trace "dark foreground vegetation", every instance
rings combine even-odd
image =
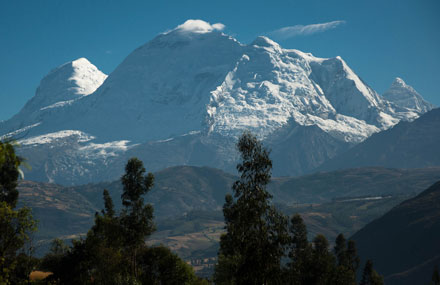
[[[207,284],[211,282],[218,284],[358,284],[383,284],[383,278],[374,270],[372,261],[366,261],[363,270],[359,268],[361,264],[354,241],[348,240],[340,233],[332,249],[324,235],[317,234],[311,243],[307,238],[307,229],[300,215],[296,214],[289,218],[273,205],[270,193],[265,189],[271,178],[272,163],[268,152],[252,134],[244,133],[237,145],[243,160],[237,167],[240,176],[233,186],[233,195],[228,194],[223,208],[226,233],[221,236],[218,260],[212,280],[199,279],[190,266],[164,246],[147,246],[145,241],[155,230],[152,205],[145,202],[144,197],[154,184],[154,178],[151,172],[147,174],[142,162],[135,158],[129,160],[121,180],[123,187],[121,198],[123,207],[119,212],[115,210],[114,203],[107,190],[103,191],[104,209],[95,215],[94,224],[85,237],[74,241],[69,245],[58,239],[53,241],[49,252],[40,260],[33,256],[32,233],[36,231],[36,223],[29,208],[15,209],[18,199],[17,182],[22,159],[16,156],[12,143],[0,143],[0,284],[25,284],[29,282],[30,273],[37,270],[51,273],[41,283],[60,284]]]
[[[271,204],[271,196],[265,188],[270,181],[272,164],[268,152],[252,134],[245,132],[236,144],[243,160],[237,167],[241,177],[233,184],[233,195],[227,195],[223,210],[226,226],[226,232],[221,238],[218,264],[215,269],[214,280],[215,284],[356,284],[356,275],[359,265],[359,260],[354,242],[345,240],[342,234],[338,236],[333,252],[329,249],[329,243],[324,235],[317,235],[311,244],[307,238],[307,229],[300,215],[293,215],[290,220]],[[360,284],[383,284],[383,278],[373,270],[372,261],[367,261]]]
[[[103,192],[105,209],[95,215],[95,222],[85,238],[73,241],[71,246],[67,246],[62,240],[57,239],[53,241],[50,252],[40,260],[33,258],[32,234],[36,229],[36,221],[32,218],[30,209],[26,208],[15,210],[18,198],[17,183],[19,176],[19,167],[23,159],[16,156],[12,143],[0,143],[0,150],[0,228],[0,284],[25,284],[30,282],[29,278],[31,272],[37,269],[52,273],[41,282],[53,284],[202,284],[206,282],[195,275],[192,268],[167,248],[162,246],[154,247],[147,247],[145,243],[146,238],[156,229],[153,220],[153,207],[145,202],[143,196],[153,187],[154,177],[150,172],[146,175],[142,162],[135,158],[129,160],[126,166],[126,171],[121,180],[124,192],[121,196],[123,207],[119,214],[115,213],[113,202],[107,190]]]

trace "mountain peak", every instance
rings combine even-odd
[[[202,20],[194,20],[190,19],[172,29],[158,35],[153,39],[137,49],[136,51],[141,50],[141,53],[148,54],[150,49],[155,49],[162,54],[164,48],[175,50],[179,50],[184,47],[190,48],[194,48],[194,45],[201,45],[212,44],[214,41],[214,46],[218,45],[221,46],[225,40],[230,41],[238,42],[237,40],[221,32],[225,27],[222,23],[211,24]]]
[[[59,107],[67,104],[73,100],[89,95],[95,91],[104,81],[108,76],[102,72],[86,58],[78,58],[78,59],[65,63],[54,69],[42,79],[34,97],[25,105],[26,112],[42,110],[54,107]]]
[[[89,95],[95,91],[104,81],[108,76],[102,72],[86,58],[79,58],[71,62],[71,66],[73,67],[73,71],[71,77],[67,80],[74,81],[77,86],[73,91],[80,95],[85,96]]]
[[[259,36],[250,44],[253,45],[254,45],[262,47],[280,48],[279,44],[275,42],[269,38],[265,36]]]
[[[398,77],[396,77],[392,83],[389,90],[396,89],[405,89],[411,91],[412,93],[416,93],[418,94],[413,87],[407,84],[406,83],[402,78]]]
[[[92,66],[96,68],[87,58],[82,57],[80,58],[79,58],[70,62],[68,62],[69,65],[70,63],[72,67],[77,68],[84,67],[88,67]]]
[[[66,62],[51,70],[48,75],[45,76],[45,78],[49,77],[55,74],[58,76],[61,74],[67,74],[72,73],[72,74],[81,69],[85,69],[89,68],[98,69],[86,58],[82,57],[71,61]]]
[[[400,107],[403,107],[411,109],[419,113],[424,113],[434,108],[434,105],[424,100],[422,96],[412,87],[410,85],[406,84],[404,80],[398,77],[396,77],[390,87],[382,96],[387,100],[391,102]]]
[[[392,86],[396,86],[407,87],[407,85],[404,81],[404,80],[399,77],[396,77],[393,82],[392,85]]]

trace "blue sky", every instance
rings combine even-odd
[[[440,93],[438,89],[440,77],[440,0],[420,0],[416,1],[402,0],[371,0],[367,1],[355,0],[311,0],[291,1],[287,0],[217,1],[202,0],[180,1],[93,1],[85,0],[69,1],[47,0],[14,1],[0,0],[0,120],[8,119],[17,112],[34,94],[39,82],[49,71],[57,66],[80,57],[85,57],[108,75],[133,50],[151,39],[157,34],[173,28],[189,19],[202,19],[211,23],[222,23],[226,26],[224,32],[233,36],[243,43],[249,43],[259,35],[268,35],[285,48],[293,48],[312,53],[319,57],[330,57],[341,56],[360,77],[379,93],[384,93],[395,77],[401,77],[432,103],[440,106]]]

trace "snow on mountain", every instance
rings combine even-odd
[[[42,81],[35,95],[18,114],[8,121],[0,123],[0,136],[5,134],[26,135],[27,142],[43,142],[56,145],[55,149],[66,151],[66,143],[73,144],[69,151],[70,163],[74,163],[76,156],[81,163],[76,173],[93,173],[98,165],[90,166],[90,162],[100,156],[102,165],[107,165],[110,158],[125,154],[129,149],[143,151],[161,156],[174,153],[172,148],[190,149],[197,161],[204,161],[194,148],[182,144],[200,144],[212,154],[220,150],[222,159],[233,161],[234,155],[228,144],[246,129],[251,130],[263,139],[267,139],[279,129],[286,128],[295,133],[300,130],[309,136],[308,140],[317,145],[327,141],[327,134],[333,138],[331,145],[323,147],[319,158],[313,158],[310,168],[333,156],[346,145],[351,145],[363,141],[374,133],[390,128],[401,120],[413,120],[428,109],[423,99],[410,87],[400,84],[382,97],[358,77],[341,57],[321,58],[293,49],[284,49],[278,44],[266,37],[259,37],[250,44],[246,45],[221,32],[225,26],[219,23],[212,25],[201,20],[189,20],[174,29],[161,34],[132,52],[108,77],[85,59],[79,59],[65,64],[50,72]],[[196,132],[199,134],[192,139],[168,140]],[[226,138],[228,147],[221,146],[217,136]],[[66,168],[64,160],[59,155],[57,164]],[[45,172],[47,177],[62,177],[61,175]],[[37,143],[25,143],[27,147],[42,145]],[[312,127],[311,131],[291,126]],[[160,157],[160,161],[174,161],[166,158]],[[318,141],[312,138],[317,134],[321,137]],[[277,146],[277,141],[270,141],[273,147]],[[130,148],[140,143],[146,146]],[[153,146],[165,153],[153,151]],[[182,154],[181,164],[186,156]],[[83,142],[82,137],[90,138]]]
[[[396,114],[377,93],[365,84],[348,66],[340,57],[329,59],[318,58],[300,51],[283,49],[276,43],[265,37],[259,37],[250,45],[245,47],[244,53],[232,71],[229,72],[222,84],[213,91],[208,110],[211,132],[217,132],[226,135],[239,135],[243,129],[250,129],[264,138],[278,128],[286,124],[290,118],[304,126],[316,125],[333,136],[341,140],[351,142],[360,142],[372,134],[396,124],[405,114]]]
[[[165,139],[194,131],[203,131],[236,137],[245,129],[251,129],[263,139],[292,119],[297,123],[306,126],[315,125],[336,138],[348,142],[360,142],[374,133],[391,127],[399,121],[412,119],[415,115],[407,108],[396,109],[362,81],[340,57],[325,59],[295,50],[284,49],[266,37],[259,37],[249,45],[243,45],[233,38],[219,31],[224,27],[220,24],[212,24],[199,20],[189,20],[174,29],[160,35],[131,53],[107,78],[84,58],[60,66],[44,78],[35,96],[25,107],[22,112],[29,113],[28,109],[42,111],[61,108],[63,112],[52,112],[43,118],[39,117],[20,126],[25,127],[42,121],[33,135],[66,129],[79,130],[92,135],[101,143],[116,140],[130,140],[136,142]]]
[[[159,140],[195,131],[199,131],[205,128],[206,107],[210,99],[210,92],[222,83],[227,74],[231,70],[242,55],[243,46],[235,39],[219,32],[215,28],[211,31],[206,27],[196,28],[192,24],[188,29],[186,22],[183,27],[179,27],[169,32],[162,34],[133,52],[112,72],[104,83],[93,95],[79,103],[77,109],[84,110],[83,116],[76,118],[71,127],[95,134],[101,140],[125,138],[136,141]]]
[[[80,142],[87,142],[92,140],[95,138],[92,136],[90,136],[80,131],[69,130],[65,130],[59,132],[51,133],[33,137],[31,138],[20,140],[20,144],[24,146],[27,145],[31,145],[44,144],[53,143],[58,140],[73,136],[77,137],[77,141]]]
[[[402,79],[397,77],[393,82],[391,86],[382,96],[387,100],[394,103],[395,105],[413,110],[418,113],[422,114],[433,109],[434,105],[424,100],[422,96],[415,90],[410,86],[405,83]]]
[[[29,100],[17,115],[0,125],[0,134],[4,135],[10,133],[10,135],[17,135],[21,133],[26,132],[38,126],[41,127],[49,123],[55,123],[50,121],[54,119],[53,113],[57,111],[63,112],[65,108],[75,103],[80,99],[93,93],[105,80],[107,76],[99,70],[85,58],[81,58],[66,63],[54,69],[42,79],[34,97]],[[41,134],[51,130],[44,129],[35,134]]]
[[[20,146],[17,150],[29,163],[32,168],[30,171],[26,169],[24,170],[26,179],[41,181],[45,181],[67,185],[71,185],[87,183],[93,181],[110,180],[119,175],[119,167],[113,167],[115,160],[122,156],[130,149],[137,145],[126,140],[114,141],[103,143],[96,143],[93,136],[77,130],[64,130],[23,139],[18,141]]]
[[[47,76],[42,79],[34,97],[25,105],[23,112],[37,111],[56,107],[60,107],[84,96],[90,95],[92,93],[103,83],[107,76],[99,70],[85,58],[79,58],[79,59],[63,64],[50,72]]]

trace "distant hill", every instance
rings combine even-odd
[[[274,195],[273,199],[275,203],[287,204],[308,203],[320,203],[329,202],[336,198],[366,196],[410,194],[414,196],[436,181],[440,180],[440,167],[407,170],[378,168],[361,168],[319,173],[298,177],[274,177],[268,187],[269,191]],[[156,216],[161,217],[181,215],[191,210],[207,210],[222,209],[226,193],[230,193],[232,185],[237,177],[217,169],[208,167],[178,166],[155,172],[155,185],[148,195],[148,201],[154,205]],[[108,189],[117,205],[122,191],[122,186],[119,181],[83,185],[69,188],[85,197],[98,208],[103,208],[102,193],[104,188]]]
[[[372,259],[378,272],[384,275],[386,284],[429,284],[435,264],[440,265],[440,181],[439,181],[417,196],[398,205],[382,217],[370,223],[351,237],[356,242],[361,260]]]
[[[346,152],[324,163],[318,170],[330,171],[331,170],[370,166],[378,166],[394,168],[422,168],[432,166],[440,166],[440,108],[436,108],[426,113],[412,122],[401,122],[392,128],[388,130],[375,134],[363,142],[355,146]]]
[[[396,169],[377,167],[365,167],[327,172],[323,172],[297,177],[274,178],[269,188],[274,195],[275,201],[287,203],[297,202],[300,203],[317,203],[328,202],[336,198],[365,196],[409,194],[416,195],[440,179],[440,167],[435,167],[419,169]]]
[[[289,214],[296,212],[303,213],[312,233],[326,233],[330,238],[340,232],[352,233],[390,209],[402,200],[416,195],[440,178],[440,168],[434,168],[407,170],[376,168],[361,168],[295,177],[274,178],[268,188],[274,196],[273,201],[285,212]],[[179,166],[169,168],[155,173],[155,185],[145,199],[154,205],[154,214],[160,230],[170,231],[176,235],[206,229],[206,225],[213,225],[211,215],[214,215],[216,227],[222,228],[222,216],[221,212],[225,194],[231,191],[231,187],[237,177],[214,168],[202,167]],[[92,225],[95,212],[103,209],[102,193],[104,189],[108,189],[118,209],[121,205],[120,198],[122,187],[119,180],[115,181],[71,187],[53,184],[28,181],[22,181],[19,186],[20,196],[20,204],[32,207],[34,215],[40,222],[36,240],[48,241],[55,237],[69,238],[84,234]],[[345,203],[352,197],[371,197],[380,196],[378,200],[355,200]],[[207,218],[201,215],[194,213],[209,213]],[[166,236],[162,231],[159,236]],[[175,222],[184,219],[183,223]],[[388,199],[380,199],[384,195]]]
[[[94,221],[94,216],[95,212],[100,210],[84,196],[71,189],[56,184],[28,181],[21,181],[17,189],[19,190],[19,207],[26,206],[31,207],[33,216],[38,222],[38,230],[33,237],[33,242],[39,242],[35,244],[38,253],[45,252],[48,248],[49,242],[56,237],[66,239],[79,238],[79,234],[84,234],[86,229],[90,228]]]
[[[173,167],[154,173],[155,178],[154,187],[146,196],[146,201],[153,204],[154,208],[154,213],[157,218],[180,216],[192,210],[220,210],[224,202],[224,197],[230,190],[233,182],[237,178],[232,175],[217,169],[204,167],[177,166],[179,167]],[[113,182],[108,182],[78,186],[67,188],[72,191],[76,192],[83,196],[98,208],[102,208],[103,204],[102,195],[103,189],[108,189],[118,209],[121,205],[120,201],[120,197],[122,193],[122,183],[118,180]]]

